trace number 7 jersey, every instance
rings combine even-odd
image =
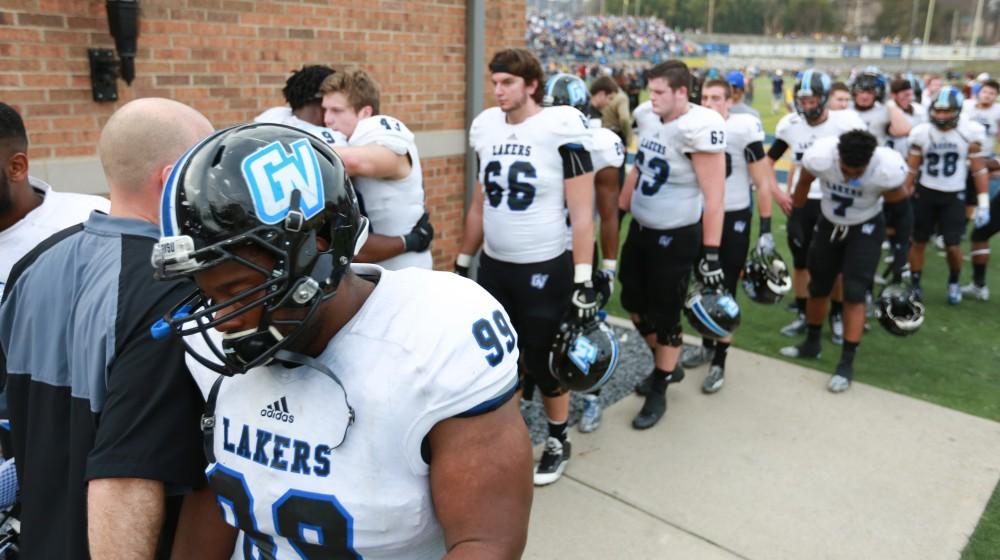
[[[517,125],[507,123],[505,114],[498,106],[485,110],[473,121],[469,137],[471,147],[476,151],[479,163],[478,179],[484,190],[483,224],[484,234],[484,252],[494,259],[512,263],[536,263],[553,259],[565,251],[565,230],[566,226],[563,158],[559,151],[560,146],[581,147],[589,151],[593,145],[585,116],[573,107],[557,106],[546,108]]]

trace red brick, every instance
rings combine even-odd
[[[28,13],[19,13],[17,16],[17,24],[21,26],[28,26],[52,28],[64,28],[66,25],[66,20],[63,16],[55,15]]]

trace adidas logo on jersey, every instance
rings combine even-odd
[[[268,404],[263,408],[261,409],[260,414],[263,417],[271,418],[288,423],[294,423],[294,416],[289,413],[286,397],[283,395],[280,399]]]

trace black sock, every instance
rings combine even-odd
[[[853,361],[860,342],[851,342],[845,340],[843,344],[841,357],[840,359],[840,363],[847,366],[853,366]]]
[[[707,338],[703,338],[703,347],[708,350],[712,350],[716,348],[717,346],[717,342],[713,339]]]
[[[822,328],[822,324],[818,325],[813,325],[809,324],[807,327],[807,337],[806,344],[811,345],[819,345],[820,341],[821,334]]]
[[[722,367],[724,368],[728,350],[730,346],[730,343],[720,341],[716,343],[715,354],[712,360],[712,365]]]
[[[973,264],[973,281],[976,286],[981,287],[985,286],[986,282],[986,272],[987,264]]]
[[[831,301],[831,306],[830,315],[837,315],[842,314],[843,310],[843,305],[842,301]]]
[[[960,269],[958,270],[949,270],[948,283],[950,284],[954,284],[959,282],[960,274]]]
[[[561,441],[565,441],[567,436],[568,421],[564,421],[561,423],[555,423],[550,420],[548,422],[548,427],[549,437],[555,437]]]
[[[798,309],[799,313],[804,314],[806,311],[806,306],[807,298],[799,298],[797,297],[795,301],[797,309]]]
[[[922,274],[922,271],[911,271],[911,276],[912,284],[915,288],[919,288]]]

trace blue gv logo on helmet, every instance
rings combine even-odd
[[[306,219],[313,217],[324,208],[324,187],[318,159],[308,139],[299,139],[290,144],[291,153],[287,153],[281,142],[274,142],[245,158],[242,163],[242,173],[252,198],[258,219],[264,224],[274,224],[283,220],[288,213],[292,192],[297,189],[301,194],[301,211]]]
[[[584,336],[578,336],[575,340],[568,354],[571,361],[585,374],[589,373],[590,367],[595,361],[598,355],[598,349],[589,339]]]

